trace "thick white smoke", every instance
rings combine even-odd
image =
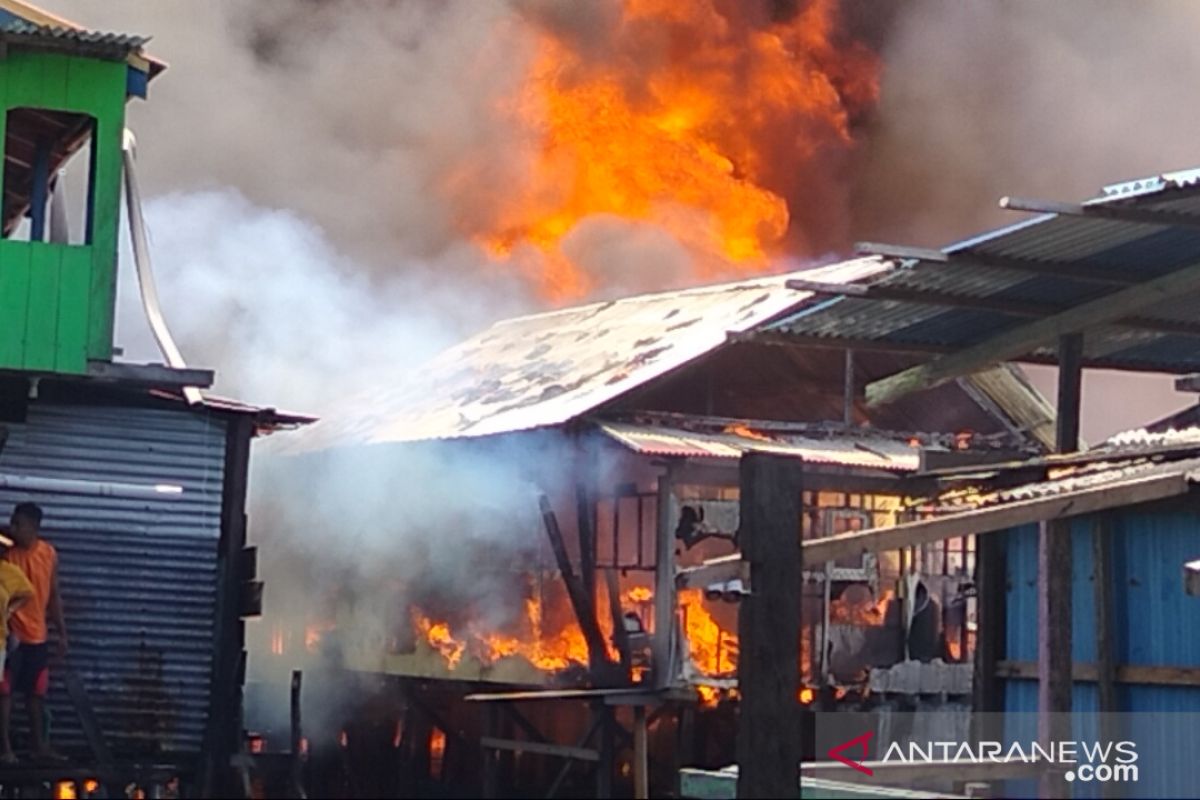
[[[937,246],[1022,218],[996,206],[1003,194],[1072,200],[1095,196],[1103,185],[1200,164],[1194,132],[1200,124],[1200,108],[1193,101],[1193,76],[1200,68],[1200,51],[1192,41],[1200,21],[1200,4],[1183,0],[1096,3],[1083,0],[992,2],[985,0],[914,0],[893,16],[893,27],[884,35],[881,104],[867,142],[857,192],[856,232],[860,238]],[[1153,421],[1194,402],[1194,397],[1174,392],[1171,378],[1096,372],[1085,377],[1083,436],[1095,442],[1116,431]],[[1053,370],[1030,369],[1036,384],[1054,398]]]

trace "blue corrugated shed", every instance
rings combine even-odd
[[[1112,515],[1113,545],[1113,602],[1114,662],[1119,665],[1200,667],[1200,599],[1185,593],[1182,565],[1200,555],[1200,513],[1151,506],[1130,508]],[[1200,754],[1200,725],[1195,724],[1200,708],[1200,687],[1123,684],[1116,686],[1125,736],[1138,744],[1140,780],[1126,791],[1129,797],[1186,796],[1195,790],[1190,767]],[[1026,526],[1007,532],[1008,576],[1006,658],[1015,661],[1037,661],[1037,527]],[[1073,657],[1076,662],[1096,663],[1094,608],[1092,524],[1090,518],[1076,518],[1072,523],[1073,550]],[[1005,687],[1005,707],[1008,712],[1030,712],[1027,722],[1039,706],[1035,680],[1008,680]],[[1094,683],[1077,683],[1073,692],[1073,709],[1078,712],[1098,712],[1098,699]]]

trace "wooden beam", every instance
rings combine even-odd
[[[657,479],[656,547],[654,601],[654,627],[651,644],[654,686],[660,689],[668,687],[674,679],[674,648],[676,620],[676,607],[674,581],[675,575],[675,540],[672,514],[674,475],[673,468],[669,466]]]
[[[1007,613],[1006,603],[1007,566],[1006,537],[1002,534],[979,537],[976,541],[975,577],[977,592],[977,637],[974,657],[973,696],[973,709],[976,721],[981,725],[999,721],[996,715],[987,713],[1004,711],[1003,687],[996,677],[996,666],[1005,656]],[[996,738],[1004,731],[992,730],[978,730],[979,738]]]
[[[1049,519],[1063,518],[1181,495],[1189,489],[1188,477],[1182,473],[1148,477],[1122,483],[1118,486],[1099,486],[1054,496],[1020,501],[882,528],[876,528],[809,540],[801,543],[805,563],[817,563],[860,555],[865,552],[880,552],[974,534],[982,534]]]
[[[864,284],[838,283],[800,279],[792,279],[785,282],[785,288],[800,291],[804,291],[820,294],[856,296],[864,296],[868,294],[870,288]]]
[[[710,559],[697,566],[681,570],[676,579],[677,588],[703,588],[714,583],[723,582],[740,579],[749,587],[750,575],[749,566],[740,553]]]
[[[794,459],[766,453],[750,453],[741,458],[740,545],[750,565],[753,592],[740,603],[738,622],[739,637],[738,684],[741,695],[736,738],[738,769],[737,794],[738,798],[793,797],[796,793],[796,770],[801,758],[798,655],[799,646],[802,563],[800,547],[801,463]]]
[[[572,605],[588,648],[589,666],[594,680],[603,683],[610,677],[612,663],[608,660],[607,649],[595,613],[594,606],[587,594],[582,582],[575,574],[566,550],[565,543],[554,512],[547,497],[543,494],[538,499],[545,529]]]
[[[486,736],[479,739],[481,747],[493,750],[533,753],[569,759],[594,762],[599,760],[599,753],[593,749],[541,742],[505,739],[497,737]]]
[[[1134,684],[1168,686],[1200,686],[1200,667],[1165,666],[1155,665],[1117,665],[1115,669],[1115,682],[1122,684]],[[1005,679],[1035,679],[1037,675],[1037,662],[1023,661],[1002,661],[997,664],[997,675]],[[1087,662],[1076,662],[1073,667],[1073,679],[1078,682],[1094,683],[1099,680],[1098,664]]]
[[[820,336],[782,332],[760,332],[730,332],[726,338],[732,343],[741,343],[746,342],[761,345],[841,350],[849,348],[862,352],[879,352],[906,355],[937,355],[953,353],[954,349],[948,346],[919,343],[906,343],[858,337],[830,336]]]
[[[1064,454],[1078,452],[1082,400],[1081,391],[1083,347],[1083,335],[1079,333],[1060,336],[1057,350],[1059,359],[1056,428],[1056,452]]]
[[[1074,307],[1067,311],[1001,333],[981,343],[903,371],[868,385],[866,391],[868,405],[877,406],[917,390],[926,389],[994,364],[1015,359],[1066,334],[1079,333],[1159,302],[1175,299],[1200,287],[1200,262],[1166,275]]]
[[[1154,209],[1107,203],[1083,204],[1013,197],[1005,197],[1000,200],[1000,207],[1008,210],[1064,216],[1087,217],[1137,224],[1170,227],[1200,228],[1200,216],[1178,211],[1163,209]]]
[[[127,382],[170,387],[189,387],[206,388],[212,386],[215,378],[214,370],[194,368],[175,368],[160,364],[139,364],[120,362],[88,361],[87,375],[95,379]]]

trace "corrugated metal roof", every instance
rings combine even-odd
[[[756,430],[748,426],[729,426],[720,432],[700,432],[655,425],[605,422],[598,425],[602,432],[638,454],[678,457],[738,458],[747,452],[767,452],[800,458],[808,462],[909,472],[916,471],[920,465],[920,452],[918,448],[894,439],[869,436],[823,439],[770,431]]]
[[[0,32],[7,34],[37,39],[51,40],[71,44],[81,44],[97,47],[111,48],[122,56],[141,48],[149,41],[149,37],[128,34],[110,33],[63,26],[39,25],[18,19],[0,25]]]
[[[1024,261],[1044,267],[1060,264],[1114,280],[1134,278],[1150,280],[1197,262],[1200,251],[1200,170],[1189,170],[1106,187],[1104,195],[1085,204],[1133,207],[1195,216],[1197,226],[1156,225],[1102,218],[1046,214],[946,247],[949,263],[896,258],[891,269],[864,276],[856,282],[885,294],[910,293],[897,299],[843,296],[805,308],[763,329],[764,333],[836,339],[855,339],[934,353],[966,347],[1028,322],[1031,314],[1046,315],[1102,297],[1121,287],[1073,278],[1066,274],[1042,274],[970,261],[972,256]],[[1165,301],[1135,316],[1152,331],[1115,323],[1088,330],[1084,356],[1089,366],[1183,373],[1200,371],[1200,304],[1195,292]],[[1045,346],[1028,354],[1029,361],[1055,361],[1054,349]],[[911,298],[914,293],[955,299],[958,305]]]
[[[225,424],[220,415],[135,407],[32,404],[25,423],[6,423],[10,433],[0,459],[5,474],[143,485],[167,484],[182,487],[182,494],[161,498],[81,495],[57,491],[0,488],[0,507],[6,513],[17,501],[34,500],[44,508],[43,534],[57,549],[64,610],[71,637],[70,663],[85,684],[108,744],[119,758],[199,753],[208,718],[217,584],[216,575],[224,474]],[[74,708],[53,671],[48,705],[53,716],[52,737],[58,747],[79,751],[87,747]]]
[[[787,289],[786,281],[798,277],[832,283],[851,282],[887,269],[884,260],[867,257],[817,269],[678,291],[669,291],[592,304],[503,321],[438,356],[405,385],[347,402],[357,413],[317,424],[305,436],[308,445],[388,442],[489,435],[566,423],[657,377],[700,358],[726,343],[728,334],[744,332],[808,303],[814,293]]]

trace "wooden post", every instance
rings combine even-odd
[[[1056,431],[1056,450],[1061,453],[1076,452],[1079,448],[1083,343],[1083,336],[1079,332],[1060,337],[1058,344],[1058,358],[1059,362]]]
[[[740,539],[743,556],[750,566],[750,594],[742,601],[739,611],[740,653],[738,663],[738,679],[741,698],[737,732],[738,798],[789,798],[798,796],[798,771],[802,749],[800,739],[799,672],[800,597],[802,580],[800,537],[801,472],[799,460],[763,453],[750,453],[742,457],[740,472]]]
[[[1116,741],[1120,733],[1115,715],[1120,710],[1116,694],[1116,668],[1114,650],[1112,594],[1113,582],[1112,559],[1112,518],[1106,514],[1101,514],[1094,518],[1092,535],[1093,553],[1093,597],[1096,652],[1098,707],[1100,714],[1100,734],[1102,741]],[[1102,796],[1106,798],[1118,796],[1118,785],[1109,781],[1102,786]]]
[[[593,705],[593,713],[597,718],[599,724],[597,733],[599,737],[598,750],[599,755],[596,774],[596,797],[600,800],[606,800],[613,796],[612,777],[615,754],[615,746],[613,726],[615,721],[613,709],[605,705],[602,700]]]
[[[854,423],[855,395],[854,360],[854,351],[848,347],[845,351],[844,368],[843,422],[847,427]]]
[[[1039,737],[1042,741],[1061,740],[1069,737],[1066,715],[1071,711],[1073,682],[1072,673],[1072,546],[1071,521],[1060,519],[1040,523],[1038,554],[1038,619]],[[1080,333],[1061,336],[1058,345],[1059,365],[1056,434],[1057,451],[1072,452],[1078,449],[1081,391],[1083,339]],[[1042,796],[1056,796],[1065,790],[1065,784],[1051,775],[1042,782]]]
[[[302,694],[302,672],[298,670],[293,670],[291,678],[290,707],[290,746],[291,768],[290,773],[292,796],[300,798],[306,797],[303,778],[303,760],[304,756],[301,700]]]
[[[1005,656],[1007,628],[1006,623],[1007,589],[1006,536],[1000,532],[975,537],[976,549],[975,574],[977,605],[977,635],[974,654],[973,709],[979,722],[974,727],[975,737],[979,740],[1002,741],[1003,730],[997,729],[998,713],[1004,711],[1005,703],[1003,684],[996,675],[997,665]]]
[[[672,639],[676,608],[675,591],[675,541],[672,516],[672,490],[673,476],[669,467],[658,479],[654,611],[654,630],[651,642],[655,688],[666,688],[674,679]]]
[[[633,709],[633,763],[632,767],[634,788],[633,797],[637,800],[646,800],[650,797],[649,792],[647,724],[646,711],[645,706],[635,705]]]
[[[544,494],[538,499],[545,529],[570,600],[588,648],[589,668],[593,679],[599,683],[607,683],[612,677],[612,662],[608,659],[607,648],[595,614],[594,597],[588,595],[579,577],[575,574],[566,549],[565,542],[549,500]]]

